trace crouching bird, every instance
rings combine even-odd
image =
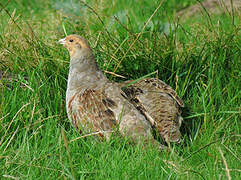
[[[162,90],[163,85],[162,81],[151,79],[146,79],[128,86],[127,82],[121,84],[112,82],[110,82],[99,68],[96,62],[91,49],[87,41],[83,37],[76,35],[70,35],[58,41],[65,46],[69,52],[70,56],[70,62],[68,80],[66,95],[66,105],[68,117],[72,122],[73,126],[80,132],[94,133],[108,140],[113,132],[116,130],[123,136],[129,137],[132,141],[142,143],[140,144],[152,143],[154,146],[163,147],[159,142],[154,139],[152,132],[152,128],[157,128],[163,138],[167,141],[178,141],[180,138],[179,128],[181,124],[182,119],[180,115],[179,106],[184,106],[181,100],[169,86],[165,86],[169,91]]]

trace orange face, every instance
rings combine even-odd
[[[90,49],[88,42],[82,37],[78,35],[70,35],[64,38],[59,40],[59,43],[64,45],[68,50],[70,54],[70,56],[73,56],[77,50],[78,51],[84,49]]]

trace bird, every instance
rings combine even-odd
[[[152,133],[152,128],[150,122],[146,119],[144,115],[139,112],[133,104],[128,101],[128,97],[125,97],[125,93],[121,89],[118,84],[109,80],[100,69],[97,64],[91,48],[86,39],[79,35],[73,34],[74,35],[69,35],[64,38],[59,40],[59,43],[63,45],[68,50],[70,57],[69,71],[66,94],[66,107],[68,118],[72,123],[76,130],[82,133],[93,133],[97,134],[96,136],[109,141],[113,133],[117,132],[121,134],[121,136],[126,137],[135,143],[143,145],[150,144],[154,146],[162,147],[158,141],[154,137]]]
[[[183,119],[181,115],[181,110],[184,106],[183,101],[171,87],[164,82],[159,79],[155,78],[144,78],[146,79],[141,79],[137,81],[132,80],[123,82],[119,84],[122,89],[130,102],[146,117],[153,127],[165,142],[171,142],[180,143],[181,137],[180,129]]]
[[[159,79],[151,78],[142,79],[138,81],[126,81],[121,83],[111,82],[100,69],[96,62],[91,48],[87,40],[81,36],[73,34],[59,40],[69,52],[70,57],[70,61],[66,97],[66,106],[68,117],[78,132],[96,133],[100,137],[108,140],[116,129],[123,137],[127,137],[136,143],[145,144],[150,143],[163,149],[163,146],[154,137],[153,130],[157,130],[161,137],[167,142],[180,142],[181,137],[180,128],[182,120],[181,112],[180,108],[184,106],[183,101],[178,96],[176,92],[168,85]]]

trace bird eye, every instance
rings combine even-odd
[[[69,42],[73,42],[75,40],[71,39],[70,38]]]

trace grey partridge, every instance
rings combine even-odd
[[[76,35],[70,35],[58,41],[59,43],[64,45],[68,49],[70,56],[70,62],[68,80],[66,95],[66,105],[68,117],[74,126],[78,131],[95,133],[102,137],[106,138],[108,140],[115,129],[119,131],[122,136],[127,136],[135,142],[139,142],[144,145],[148,142],[160,146],[159,142],[155,140],[152,134],[152,128],[150,122],[135,108],[133,104],[130,103],[117,83],[113,83],[109,81],[98,67],[91,49],[87,41],[83,37]]]

